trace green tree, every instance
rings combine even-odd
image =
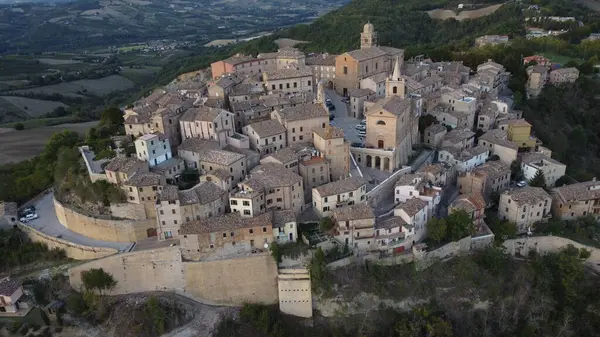
[[[471,234],[474,230],[474,225],[470,216],[465,210],[456,210],[449,215],[446,219],[447,229],[447,236],[449,240],[453,241],[457,241]]]
[[[330,231],[334,227],[334,223],[332,219],[330,217],[326,217],[322,219],[321,220],[319,224],[319,229],[324,232]]]
[[[322,286],[322,282],[325,277],[326,270],[325,255],[322,249],[318,247],[311,261],[309,270],[310,270],[311,279],[313,284],[313,288],[318,288]]]
[[[101,268],[97,269],[93,268],[92,269],[82,272],[82,281],[84,286],[87,290],[103,292],[112,290],[116,286],[117,282],[111,274],[106,272]]]
[[[54,133],[48,142],[42,155],[43,159],[50,163],[54,163],[55,162],[60,149],[64,147],[71,148],[77,145],[80,141],[80,136],[76,131],[65,130],[61,132]]]
[[[445,239],[447,234],[447,227],[446,220],[442,218],[440,219],[433,217],[427,224],[427,230],[430,238],[438,243]]]
[[[107,108],[102,112],[100,121],[100,125],[119,125],[123,124],[124,120],[122,111],[116,107],[111,107]]]
[[[14,129],[20,131],[25,129],[24,124],[22,123],[17,123],[14,125]]]
[[[488,225],[491,230],[495,235],[496,240],[500,243],[505,239],[515,238],[517,235],[517,227],[516,223],[506,220],[501,220],[496,217],[491,218],[487,218],[486,221]]]
[[[518,181],[522,179],[523,177],[523,173],[521,167],[521,161],[519,160],[515,160],[511,163],[510,167],[511,171],[511,179],[515,181]]]
[[[155,296],[150,296],[146,302],[145,305],[144,311],[146,318],[152,322],[149,333],[144,334],[147,336],[160,336],[165,333],[165,311],[162,309],[158,300]]]
[[[540,187],[545,188],[546,186],[546,180],[543,172],[544,171],[538,170],[533,178],[529,181],[529,185],[535,187]]]
[[[274,241],[270,244],[270,248],[271,254],[277,263],[281,263],[282,261],[282,257],[281,248],[278,243]]]

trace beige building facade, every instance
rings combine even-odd
[[[333,212],[333,220],[335,224],[335,238],[349,247],[363,252],[372,250],[375,243],[374,238],[375,215],[372,209],[366,202],[356,204],[337,208]]]
[[[315,213],[321,217],[327,217],[333,215],[333,211],[337,208],[360,203],[366,201],[366,181],[359,177],[350,177],[350,178],[339,180],[313,188],[312,193],[313,206]]]
[[[228,144],[228,137],[232,137],[235,132],[234,114],[223,109],[206,107],[206,106],[198,108],[191,108],[185,113],[179,122],[180,124],[181,134],[183,139],[194,138],[198,138],[217,141],[222,148]]]
[[[311,142],[312,138],[313,132],[324,130],[329,122],[328,111],[322,105],[313,103],[305,103],[279,109],[272,112],[272,118],[276,120],[286,128],[287,132],[287,145],[299,143]]]
[[[246,158],[243,154],[222,150],[211,150],[206,152],[200,160],[200,168],[203,173],[209,173],[213,171],[222,170],[231,176],[230,187],[231,190],[237,183],[242,181],[247,173],[247,167]]]
[[[263,155],[275,152],[284,148],[287,146],[287,139],[286,128],[276,120],[267,120],[247,125],[243,128],[243,132],[249,139],[251,148]]]
[[[553,188],[550,192],[552,196],[552,210],[554,215],[564,220],[572,220],[586,216],[591,216],[600,221],[600,182],[595,179],[591,181],[577,183]]]
[[[546,220],[550,215],[552,201],[551,197],[543,188],[537,187],[525,186],[525,187],[508,190],[501,194],[498,210],[498,215],[500,219],[507,220],[516,223],[518,233],[525,233],[529,231],[530,227],[539,222]]]
[[[320,156],[326,160],[329,164],[330,172],[330,180],[336,180],[348,177],[350,170],[350,144],[345,140],[343,130],[340,128],[328,126],[324,130],[320,130],[313,133],[313,143]]]

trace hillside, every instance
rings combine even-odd
[[[4,43],[0,47],[0,53],[60,51],[147,41],[153,39],[170,39],[178,41],[195,42],[209,41],[216,38],[229,38],[248,35],[294,24],[311,21],[323,14],[344,4],[346,0],[325,1],[321,0],[300,1],[296,0],[289,1],[271,0],[258,2],[250,1],[222,1],[210,0],[194,1],[184,0],[172,1],[150,0],[81,0],[76,2],[60,3],[53,2],[43,3],[24,3],[9,5],[0,5],[0,38]]]
[[[360,1],[356,0],[341,8],[331,12],[320,18],[310,25],[298,25],[282,33],[283,36],[299,40],[311,41],[305,48],[312,51],[326,51],[334,53],[338,53],[358,47],[360,33],[364,24],[368,21],[374,24],[379,34],[379,44],[400,47],[423,45],[444,44],[451,42],[467,41],[481,35],[492,34],[522,35],[524,31],[522,23],[522,12],[518,5],[512,4],[507,4],[490,14],[476,19],[459,21],[453,20],[435,20],[428,15],[427,11],[440,8],[451,7],[450,1],[440,0],[425,2],[414,0],[401,1],[391,0],[382,0]],[[494,4],[489,2],[486,6]]]

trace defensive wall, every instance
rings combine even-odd
[[[268,254],[256,254],[228,259],[190,262],[182,260],[181,252],[179,247],[169,247],[158,249],[120,254],[93,261],[71,268],[69,272],[71,286],[75,289],[80,289],[82,285],[81,272],[94,268],[101,268],[112,275],[118,283],[111,294],[115,295],[151,291],[172,291],[194,299],[204,303],[218,305],[233,305],[238,306],[248,302],[254,303],[273,304],[278,302],[278,273],[277,266],[273,258]]]
[[[20,223],[16,224],[27,236],[32,242],[40,242],[46,244],[49,249],[59,248],[65,251],[67,257],[77,260],[91,260],[106,257],[118,253],[118,250],[113,248],[84,246],[45,234],[35,229]]]
[[[503,244],[507,251],[513,255],[518,254],[522,256],[527,256],[531,250],[541,254],[556,252],[564,248],[570,244],[579,249],[584,248],[588,250],[591,254],[587,261],[591,261],[600,262],[600,249],[584,245],[563,237],[553,236],[533,236],[535,237],[530,237],[506,240]]]
[[[83,214],[65,205],[54,199],[54,204],[56,215],[60,223],[70,230],[90,238],[106,241],[119,242],[135,242],[146,238],[150,235],[155,234],[156,223],[155,219],[136,220],[103,218],[97,218]],[[137,214],[141,214],[141,210],[138,210]]]

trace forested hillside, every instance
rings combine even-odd
[[[506,4],[495,12],[487,16],[461,22],[454,20],[434,20],[429,17],[426,11],[447,6],[451,1],[439,0],[426,2],[415,0],[400,1],[394,0],[370,0],[368,1],[354,1],[349,4],[322,17],[310,25],[298,25],[286,31],[284,35],[296,39],[310,42],[306,48],[311,51],[325,51],[333,53],[338,53],[359,47],[360,33],[364,24],[368,21],[374,24],[379,34],[379,45],[390,45],[399,47],[440,44],[446,44],[450,42],[461,42],[468,47],[474,37],[487,34],[507,34],[512,36],[523,35],[522,14],[520,7],[514,4]]]

